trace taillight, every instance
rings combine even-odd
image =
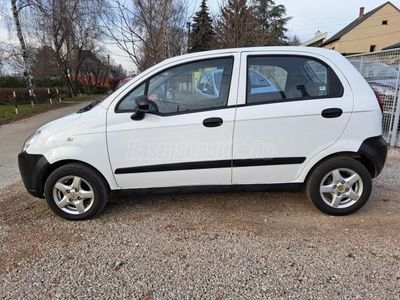
[[[383,103],[379,94],[377,91],[373,90],[374,92],[379,105],[382,113],[383,115]]]

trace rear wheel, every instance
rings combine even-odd
[[[48,178],[45,185],[45,194],[46,200],[50,208],[57,214],[65,219],[74,220],[85,220],[93,217],[102,211],[107,203],[109,191],[105,180],[94,169],[82,164],[68,164],[56,169]]]
[[[313,172],[310,176],[306,184],[306,192],[308,197],[318,209],[325,213],[332,215],[348,215],[358,210],[366,203],[370,196],[372,188],[372,182],[370,174],[364,165],[354,159],[346,157],[334,157],[320,164]]]

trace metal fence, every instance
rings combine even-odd
[[[399,121],[400,109],[400,49],[390,50],[357,55],[352,55],[346,57],[357,69],[363,76],[374,90],[378,92],[382,100],[384,109],[383,114],[383,135],[387,142],[392,146],[400,146],[400,125]]]

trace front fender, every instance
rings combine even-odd
[[[44,154],[46,158],[50,165],[59,164],[65,161],[71,161],[82,162],[92,167],[102,174],[108,183],[111,190],[119,189],[119,188],[112,172],[107,150],[105,145],[98,147],[87,147],[83,148],[76,146],[69,146],[59,147],[50,150]]]

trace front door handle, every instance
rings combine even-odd
[[[211,117],[213,118],[208,118],[203,120],[203,125],[206,127],[217,127],[223,124],[223,122],[222,118],[216,117]]]
[[[338,108],[329,108],[324,110],[323,110],[321,114],[323,118],[336,118],[341,116],[343,112],[342,109]]]

